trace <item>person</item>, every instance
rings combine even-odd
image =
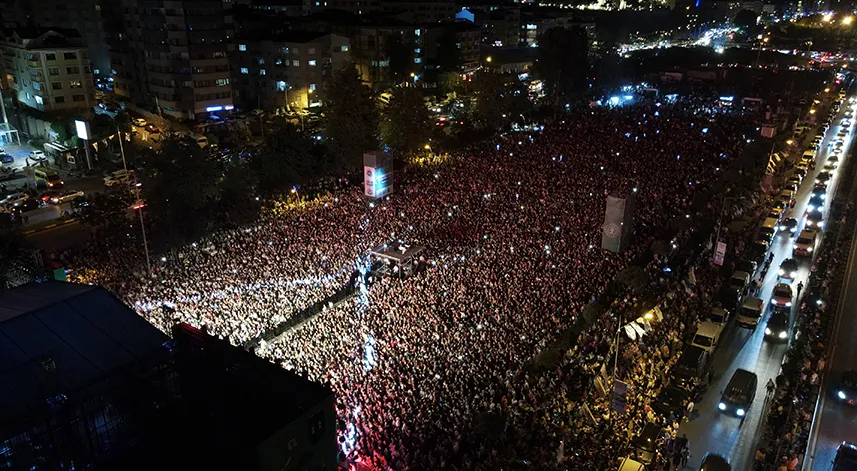
[[[773,394],[775,389],[775,385],[772,379],[770,377],[766,385],[767,395],[771,395]]]
[[[803,287],[803,283],[802,281],[797,284],[797,297],[799,298]]]

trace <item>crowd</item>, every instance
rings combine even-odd
[[[95,242],[90,249],[65,255],[76,279],[107,286],[154,324],[166,330],[176,320],[207,327],[209,332],[241,344],[306,307],[326,298],[364,266],[366,253],[393,238],[425,246],[431,268],[403,281],[388,276],[360,289],[357,298],[329,309],[259,350],[261,354],[313,379],[328,382],[336,392],[338,416],[344,427],[339,438],[346,459],[383,469],[485,469],[528,464],[543,469],[572,465],[581,470],[600,470],[621,451],[620,430],[636,428],[648,412],[645,398],[629,400],[631,415],[617,421],[601,403],[585,414],[581,408],[610,350],[619,315],[637,306],[631,293],[611,306],[606,315],[551,372],[539,373],[529,367],[532,358],[572,324],[583,309],[622,268],[648,248],[675,216],[688,217],[694,195],[711,184],[743,149],[745,123],[733,117],[695,116],[693,108],[650,103],[610,110],[598,108],[548,124],[540,132],[508,134],[410,174],[391,197],[368,203],[357,190],[344,188],[290,211],[268,214],[251,227],[215,234],[159,257],[154,276],[144,276],[144,263],[108,241]],[[672,316],[669,329],[653,329],[653,335],[623,351],[619,367],[623,375],[657,382],[657,373],[676,359],[685,319]],[[599,249],[607,192],[637,192],[633,244],[619,255]],[[677,299],[671,309],[691,309],[699,294]],[[648,268],[655,274],[663,272],[657,258]],[[677,282],[662,280],[665,292]]]

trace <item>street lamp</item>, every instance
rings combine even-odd
[[[150,258],[142,210],[144,206],[140,197],[139,188],[137,181],[136,171],[134,177],[135,203],[133,208],[138,211],[140,220],[144,248],[148,272],[148,273],[151,278],[152,272]],[[125,175],[127,176],[128,172],[123,143],[122,144],[123,138],[118,123],[114,120],[116,128]]]
[[[842,23],[844,25],[850,25],[853,21],[854,18],[852,16],[848,16],[848,17],[843,18]]]
[[[759,44],[759,50],[757,56],[757,66],[759,66],[761,53],[763,45],[769,41],[769,38],[767,37],[762,38],[762,35],[759,35],[759,39],[761,40]]]

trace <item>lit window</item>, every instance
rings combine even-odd
[[[417,57],[418,58],[414,58],[414,63],[418,63],[417,64],[421,63],[421,58]]]
[[[70,88],[74,89],[75,88],[82,88],[82,83],[81,81],[73,80],[69,82],[69,84]]]
[[[317,89],[317,85],[315,83],[311,83],[309,87],[309,88],[311,91],[315,91]]]
[[[282,65],[283,63],[282,59],[276,59],[275,61],[275,65]]]
[[[421,30],[419,29],[415,29],[414,31],[414,35],[416,36],[420,36],[421,34]]]
[[[248,68],[244,67],[243,66],[240,70],[240,73],[245,75],[248,74],[249,74],[249,72]]]
[[[421,53],[421,48],[414,48],[414,53],[419,54]]]
[[[259,57],[258,59],[257,57],[257,64],[262,65],[266,64],[264,58]]]
[[[260,69],[259,71],[259,75],[262,76],[266,75],[266,73],[265,69]]]
[[[37,95],[35,95],[35,100],[37,104],[42,105],[44,104],[43,99],[41,96]]]
[[[219,86],[225,86],[229,84],[229,79],[225,78],[221,78],[223,79],[216,79],[216,85]]]
[[[239,44],[238,48],[240,52],[241,51],[246,51],[247,49],[247,48],[246,44]]]
[[[309,60],[308,63],[309,66],[314,67],[318,64],[317,63],[316,60]]]
[[[292,65],[296,67],[300,66],[300,61],[298,60],[293,60],[292,63]]]
[[[349,47],[348,45],[344,45],[342,46],[341,47],[341,52],[347,52],[349,51]]]

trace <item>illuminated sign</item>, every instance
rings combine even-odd
[[[223,110],[223,107],[221,106],[209,106],[211,107],[207,107],[206,110],[208,112],[214,112]]]
[[[75,120],[75,125],[77,137],[84,140],[90,140],[90,131],[88,122],[79,120]]]

